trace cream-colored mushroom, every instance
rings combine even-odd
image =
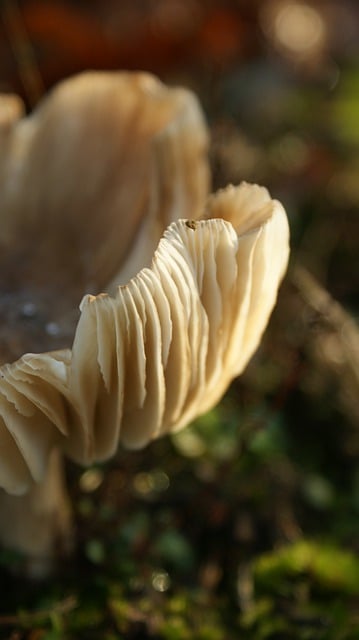
[[[282,206],[271,198],[265,188],[243,183],[238,187],[229,187],[210,197],[199,220],[197,206],[189,207],[185,215],[190,219],[179,219],[167,228],[148,267],[146,254],[143,268],[126,283],[116,288],[112,280],[110,294],[86,295],[81,304],[81,314],[71,348],[42,354],[27,354],[13,363],[0,367],[0,483],[8,493],[22,494],[45,479],[52,450],[62,451],[70,458],[82,464],[109,459],[121,444],[129,448],[137,448],[166,433],[180,429],[216,403],[223,394],[231,380],[241,372],[257,347],[275,302],[279,285],[287,266],[288,254],[288,222]],[[188,181],[174,176],[171,188],[174,202],[186,202]],[[133,244],[125,266],[131,263],[137,247]]]
[[[145,73],[87,72],[60,83],[30,116],[21,118],[21,102],[13,96],[0,95],[0,291],[11,291],[12,301],[17,292],[26,292],[36,306],[53,307],[53,316],[59,319],[77,306],[84,293],[111,289],[110,283],[125,282],[150,261],[163,231],[170,222],[186,215],[198,216],[209,189],[208,144],[207,130],[199,104],[193,93],[181,88],[168,88],[153,76]],[[6,339],[0,340],[0,362],[11,357]],[[27,335],[27,347],[22,342],[18,348],[37,350],[39,345]],[[52,293],[60,289],[66,294],[59,296]]]
[[[78,316],[78,302],[86,292],[112,291],[119,282],[125,282],[150,261],[164,228],[173,220],[189,214],[197,217],[208,192],[209,181],[207,129],[197,99],[190,91],[180,88],[168,88],[151,75],[143,73],[100,73],[90,72],[68,79],[53,90],[30,116],[23,117],[23,105],[17,96],[0,95],[0,363],[11,362],[27,351],[46,351],[71,345]],[[14,493],[22,493],[34,480],[36,484],[25,497],[13,499],[0,490],[0,541],[11,541],[28,553],[44,555],[51,552],[55,540],[54,529],[69,530],[59,455],[49,455],[65,425],[63,400],[57,401],[51,386],[51,371],[57,367],[57,386],[62,375],[67,376],[68,351],[47,358],[24,357],[21,366],[3,367],[0,382],[0,440],[1,446],[0,485]],[[33,446],[34,438],[41,442],[40,450]],[[40,386],[44,390],[42,407],[39,393]],[[16,453],[23,450],[27,464]]]
[[[278,287],[287,265],[288,253],[288,227],[285,212],[279,203],[271,200],[265,189],[244,184],[237,188],[230,187],[211,198],[204,219],[196,222],[181,220],[170,225],[160,242],[150,268],[145,268],[126,285],[119,287],[114,297],[104,294],[85,298],[71,351],[25,356],[18,361],[1,369],[0,394],[1,436],[3,444],[1,451],[2,484],[7,491],[22,492],[34,482],[40,482],[45,475],[49,453],[54,446],[59,447],[71,458],[83,464],[107,459],[114,454],[120,444],[132,448],[142,447],[152,439],[182,427],[215,404],[224,392],[232,378],[240,373],[257,347],[276,299]]]
[[[192,223],[182,220],[171,224],[161,240],[150,269],[144,269],[125,286],[119,288],[114,297],[104,295],[86,297],[82,304],[82,312],[75,336],[68,376],[67,402],[71,407],[72,422],[64,446],[69,456],[84,464],[107,458],[115,453],[119,443],[131,448],[143,447],[151,440],[167,432],[177,430],[214,405],[223,394],[231,380],[240,373],[257,347],[275,301],[279,284],[287,264],[288,254],[288,227],[285,212],[279,203],[270,199],[268,192],[263,188],[242,184],[239,188],[230,187],[211,197],[204,219]]]

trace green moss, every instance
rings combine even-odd
[[[288,584],[289,579],[298,579],[305,575],[311,580],[312,584],[328,592],[338,592],[344,595],[359,595],[359,558],[352,553],[341,549],[333,545],[313,542],[306,540],[301,540],[293,544],[282,547],[276,551],[262,555],[254,563],[254,570],[255,580],[260,589],[276,591],[281,590],[283,583]]]

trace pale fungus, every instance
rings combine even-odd
[[[85,465],[111,458],[120,445],[131,449],[145,446],[149,441],[179,429],[212,407],[222,396],[232,379],[241,373],[257,347],[276,300],[278,288],[288,262],[288,222],[283,208],[264,188],[244,183],[237,187],[230,186],[206,200],[208,169],[205,155],[206,131],[196,100],[188,91],[167,89],[152,77],[141,74],[86,74],[62,84],[31,117],[8,126],[6,135],[15,137],[6,149],[9,158],[0,156],[2,184],[0,193],[1,213],[5,220],[3,242],[10,264],[21,258],[14,284],[19,286],[22,271],[29,260],[36,291],[55,286],[57,296],[73,298],[71,278],[76,279],[75,291],[85,293],[71,348],[27,355],[0,368],[0,484],[3,488],[0,504],[0,538],[42,561],[52,554],[55,537],[69,531],[69,518],[61,481],[49,483],[50,459],[58,476],[60,454]],[[53,515],[37,516],[33,503],[40,504],[42,491]],[[26,504],[26,517],[35,519],[34,529],[23,530],[20,504]],[[88,294],[90,284],[106,293]],[[32,255],[34,238],[39,246],[39,256]],[[35,539],[36,526],[42,531],[41,541]],[[166,226],[155,252],[154,247]]]

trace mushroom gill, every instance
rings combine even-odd
[[[0,513],[0,541],[20,549],[41,561],[52,558],[59,537],[71,539],[69,510],[61,469],[62,454],[83,465],[113,457],[119,445],[135,449],[166,433],[180,429],[217,402],[232,379],[242,371],[258,345],[275,301],[288,259],[288,222],[281,204],[271,199],[265,188],[246,184],[227,188],[207,198],[209,179],[207,130],[198,102],[189,90],[168,88],[152,76],[141,73],[85,73],[61,83],[30,116],[21,117],[21,102],[13,95],[0,98],[0,364],[0,384]],[[60,332],[47,331],[53,320]],[[75,310],[83,297],[80,314]]]
[[[25,552],[29,573],[46,573],[60,548],[67,548],[72,536],[69,502],[64,482],[60,444],[69,428],[67,395],[72,341],[79,314],[78,303],[86,292],[113,291],[119,283],[126,282],[150,261],[163,231],[171,221],[187,215],[198,216],[209,189],[208,133],[202,112],[194,93],[182,88],[168,88],[151,74],[122,72],[86,72],[66,80],[53,89],[30,115],[25,116],[22,102],[17,96],[0,94],[0,364],[12,362],[28,351],[43,353],[39,356],[27,355],[13,365],[4,364],[0,373],[0,488],[0,542]]]
[[[278,288],[288,261],[288,222],[282,206],[271,198],[265,189],[243,183],[238,187],[229,187],[210,198],[203,218],[197,221],[179,220],[167,228],[154,255],[151,266],[143,268],[128,284],[118,287],[115,295],[85,296],[81,306],[81,315],[71,350],[35,355],[27,354],[11,365],[6,365],[0,369],[0,416],[4,445],[1,450],[1,465],[12,465],[8,473],[3,472],[1,480],[7,491],[22,492],[34,481],[40,481],[45,471],[49,450],[56,444],[72,459],[84,465],[113,456],[120,444],[130,448],[141,447],[162,434],[179,429],[215,404],[225,391],[231,380],[241,372],[257,347],[275,302]]]

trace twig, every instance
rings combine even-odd
[[[307,304],[318,314],[320,319],[328,325],[335,331],[340,341],[344,357],[359,385],[359,327],[352,317],[307,270],[306,268],[300,265],[297,265],[292,269],[291,276],[292,281]]]

